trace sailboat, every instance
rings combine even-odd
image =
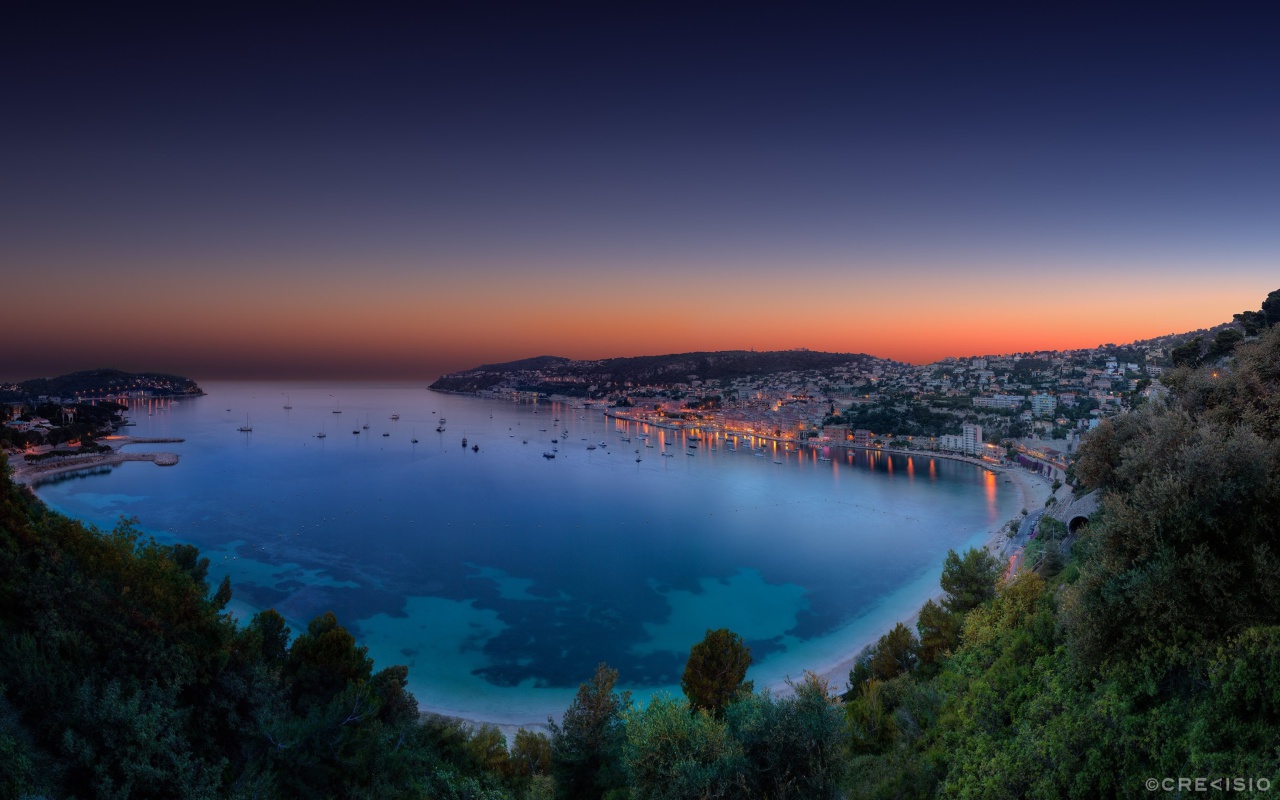
[[[412,434],[411,443],[415,444],[419,441],[416,437],[416,430],[415,428]]]
[[[286,398],[286,402],[283,407],[286,410],[291,410],[292,408],[291,402],[289,397],[287,393],[285,393]]]
[[[246,421],[245,425],[238,428],[238,432],[252,432],[252,428],[249,421],[249,416],[250,415],[246,414]]]

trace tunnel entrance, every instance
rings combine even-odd
[[[1086,526],[1088,522],[1088,518],[1079,514],[1078,516],[1074,516],[1069,520],[1067,525],[1069,533],[1074,534],[1078,532],[1082,528]]]

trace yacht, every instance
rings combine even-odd
[[[246,421],[245,425],[238,428],[238,432],[252,432],[252,428],[250,424],[248,415],[246,413]]]

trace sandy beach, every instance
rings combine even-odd
[[[943,595],[940,587],[935,584],[931,593],[920,597],[912,606],[912,611],[892,622],[888,626],[853,643],[837,661],[810,666],[810,671],[828,680],[832,688],[842,691],[847,683],[848,677],[859,655],[868,647],[872,645],[898,621],[914,630],[921,607],[929,600],[939,601]],[[984,464],[978,464],[999,476],[1008,478],[1019,487],[1022,498],[1022,508],[1030,512],[1043,507],[1053,492],[1052,485],[1048,479],[1017,467],[995,467]],[[1007,519],[992,526],[986,545],[987,550],[1003,561],[1008,555],[1006,549],[1009,541],[1004,534]],[[789,693],[789,687],[782,682],[768,686],[776,694]],[[794,681],[802,676],[790,676]]]

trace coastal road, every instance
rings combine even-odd
[[[1023,566],[1024,549],[1044,512],[1044,508],[1030,512],[1022,521],[1017,532],[1006,547],[1005,552],[1010,553],[1006,575],[1012,575]]]

